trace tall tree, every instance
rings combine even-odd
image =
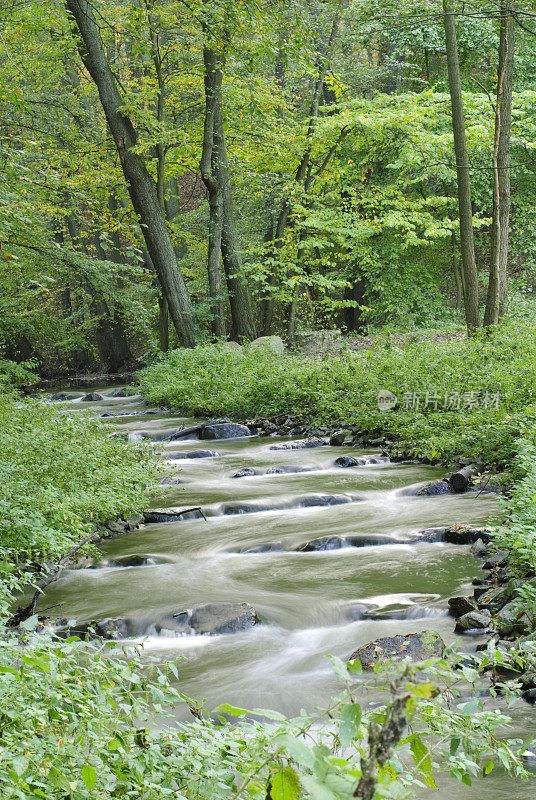
[[[77,46],[81,59],[97,87],[101,104],[115,143],[133,206],[140,219],[143,235],[171,315],[180,343],[188,348],[195,345],[195,326],[188,291],[176,261],[175,254],[163,211],[160,205],[155,182],[142,159],[134,151],[138,136],[132,120],[123,108],[123,101],[118,83],[107,59],[92,7],[88,0],[66,0],[66,7],[74,20],[78,34]]]
[[[233,336],[239,340],[250,340],[256,337],[256,327],[252,302],[249,290],[241,274],[243,269],[240,245],[236,225],[232,194],[232,186],[225,132],[222,104],[222,87],[226,58],[226,51],[231,37],[229,29],[225,23],[220,36],[215,36],[205,23],[203,57],[204,61],[205,117],[201,163],[201,174],[209,195],[210,220],[208,262],[209,280],[212,284],[211,294],[220,291],[218,247],[220,246],[228,291],[233,325]]]
[[[456,164],[460,233],[460,244],[464,291],[465,315],[468,331],[476,329],[480,326],[478,295],[478,276],[475,257],[473,229],[473,215],[471,197],[471,185],[465,126],[464,110],[462,92],[456,28],[455,13],[450,0],[443,0],[443,16],[446,46],[448,78],[451,102],[452,123]]]
[[[492,163],[493,169],[493,210],[491,252],[488,290],[484,320],[484,326],[497,324],[504,308],[507,290],[507,267],[509,247],[510,191],[511,135],[515,35],[512,4],[507,0],[500,5],[499,22],[499,43],[496,100],[494,107],[495,115],[495,125]]]

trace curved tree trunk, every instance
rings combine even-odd
[[[137,139],[137,133],[131,120],[125,112],[120,110],[123,104],[117,83],[106,57],[91,5],[87,0],[66,0],[66,6],[73,18],[78,30],[77,45],[82,61],[96,84],[103,109],[119,156],[133,206],[140,219],[143,235],[163,292],[180,342],[185,346],[195,346],[195,328],[189,296],[183,277],[178,269],[164,214],[160,206],[154,181],[141,158],[133,152]]]

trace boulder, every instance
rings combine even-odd
[[[448,601],[449,611],[453,617],[459,618],[471,612],[478,612],[478,607],[474,601],[466,597],[461,596],[451,597]]]
[[[458,633],[467,633],[473,631],[483,632],[489,628],[491,617],[489,611],[476,611],[472,610],[457,619],[455,630]]]
[[[203,635],[230,634],[248,630],[260,621],[254,610],[247,602],[237,603],[205,604],[190,610],[181,611],[164,618],[156,625],[156,631],[164,635],[168,632]]]
[[[485,558],[488,554],[488,548],[480,537],[477,541],[472,544],[470,551],[476,558]]]
[[[190,519],[202,518],[203,516],[200,510],[196,509],[191,510],[178,508],[165,508],[161,509],[152,509],[144,512],[144,523],[175,522]]]
[[[335,432],[330,436],[329,441],[329,446],[341,446],[348,442],[350,442],[352,438],[352,433],[348,430],[342,429]]]
[[[279,474],[290,474],[304,472],[313,469],[312,467],[304,467],[298,466],[289,465],[285,466],[275,466],[270,468],[266,471],[266,475]]]
[[[303,354],[314,356],[340,352],[343,342],[340,329],[333,330],[301,331],[295,333],[295,344],[300,349]]]
[[[180,452],[168,453],[165,454],[166,458],[172,460],[192,459],[201,458],[213,458],[219,455],[216,451],[201,449],[196,450],[183,453]]]
[[[93,392],[85,395],[81,398],[82,402],[94,402],[101,401],[103,400],[103,396],[95,392]]]
[[[297,507],[303,508],[342,505],[353,502],[352,498],[345,495],[311,495],[298,499]]]
[[[124,533],[128,528],[127,522],[123,520],[114,520],[110,519],[105,522],[105,526],[110,533],[118,535]]]
[[[123,618],[111,618],[103,620],[80,623],[76,623],[70,627],[64,624],[60,625],[55,631],[58,636],[62,638],[67,638],[73,636],[77,636],[83,639],[93,639],[100,638],[108,640],[115,640],[127,638],[129,635],[129,627],[128,620]]]
[[[173,486],[180,485],[184,482],[180,478],[173,476],[167,476],[162,478],[159,482],[160,485],[169,486]]]
[[[128,393],[126,388],[125,387],[121,387],[113,390],[108,394],[109,397],[114,398],[124,398],[128,396]]]
[[[258,545],[249,547],[244,549],[239,552],[242,554],[257,554],[262,553],[284,551],[284,548],[282,542],[274,542],[270,543],[265,543]]]
[[[473,544],[480,538],[484,544],[492,540],[490,532],[484,529],[477,529],[465,526],[454,525],[446,531],[444,540],[452,544],[462,545]]]
[[[270,446],[269,450],[291,450],[315,448],[320,447],[325,445],[325,441],[317,437],[313,437],[302,441],[282,443]]]
[[[328,536],[315,539],[305,543],[296,548],[296,552],[326,551],[340,549],[347,546],[347,541],[345,537],[333,536]]]
[[[496,627],[498,632],[501,637],[509,636],[513,634],[521,635],[530,632],[532,626],[529,619],[523,612],[519,600],[513,600],[506,604],[498,613],[496,619]]]
[[[434,657],[442,657],[445,645],[439,634],[432,630],[426,630],[422,632],[381,638],[371,642],[359,648],[350,656],[349,660],[359,659],[365,670],[372,670],[377,662],[393,659],[400,660],[409,657],[414,661],[422,661]]]
[[[52,394],[50,398],[53,401],[60,401],[73,400],[82,396],[79,394],[75,394],[64,392],[57,392],[59,393]]]
[[[499,586],[489,589],[478,598],[478,604],[480,608],[484,607],[492,612],[496,612],[503,608],[513,597],[514,592],[510,585]]]
[[[256,349],[280,355],[284,354],[285,350],[285,346],[283,340],[278,336],[262,336],[248,343],[248,348]]]
[[[442,480],[437,480],[430,483],[416,492],[416,496],[435,496],[453,493],[453,490],[447,480],[441,479]]]
[[[135,554],[133,555],[128,555],[109,560],[106,566],[117,568],[139,567],[152,566],[170,563],[170,561],[166,559],[148,554]]]
[[[199,438],[203,440],[214,440],[247,437],[251,436],[251,432],[247,426],[236,423],[228,422],[206,424],[199,432]]]
[[[257,474],[254,468],[246,467],[239,470],[230,477],[234,478],[238,478],[254,476]]]
[[[481,568],[487,570],[491,570],[506,566],[508,559],[508,555],[506,552],[500,551],[485,561]]]
[[[347,468],[358,466],[360,465],[360,461],[356,458],[351,456],[346,455],[338,457],[334,462],[334,465],[338,467]]]

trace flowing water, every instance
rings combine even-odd
[[[458,523],[483,524],[498,511],[494,496],[474,493],[420,498],[413,493],[421,483],[443,476],[442,470],[430,466],[392,464],[372,451],[329,447],[289,450],[270,449],[285,438],[253,437],[209,442],[191,440],[160,443],[167,475],[179,477],[181,484],[164,488],[153,506],[201,506],[207,517],[149,525],[104,543],[102,567],[66,571],[60,581],[50,587],[42,606],[56,606],[55,614],[81,620],[128,617],[147,624],[144,648],[163,658],[184,657],[180,670],[180,690],[193,698],[206,698],[210,708],[224,701],[247,708],[274,708],[291,715],[324,703],[341,688],[331,669],[328,654],[346,659],[357,647],[382,636],[436,629],[447,643],[455,641],[453,619],[446,614],[448,597],[469,592],[472,579],[481,573],[479,563],[464,546],[418,541],[421,529]],[[205,603],[250,602],[262,622],[253,628],[233,635],[164,637],[149,634],[151,620]],[[134,438],[143,435],[155,439],[182,425],[196,422],[164,413],[147,416],[133,414],[145,408],[140,397],[113,399],[106,395],[101,402],[62,402],[67,410],[83,409],[117,415],[102,420]],[[486,798],[518,800],[536,795],[533,786],[516,784],[497,772],[485,784]],[[319,552],[288,552],[307,541],[329,535],[361,538],[366,546]],[[134,554],[146,554],[163,563],[139,567],[106,566],[107,561]],[[481,781],[473,789],[453,783],[439,797],[481,799]],[[520,703],[515,715],[516,729],[526,734],[533,726],[532,709]],[[333,465],[342,452],[366,457],[364,466],[345,469]],[[213,458],[172,458],[202,448],[218,452]],[[281,543],[285,550],[256,553],[242,552],[265,543]],[[231,477],[244,466],[260,474],[239,478]],[[265,474],[275,467],[299,468],[305,471]],[[474,649],[477,640],[464,640],[464,649]]]

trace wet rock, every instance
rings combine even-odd
[[[494,555],[484,562],[482,568],[486,570],[491,570],[496,569],[502,567],[506,565],[508,560],[508,554],[502,551]]]
[[[342,429],[335,432],[330,436],[329,441],[329,446],[341,446],[346,443],[351,441],[352,437],[351,431],[344,429]]]
[[[95,392],[93,392],[85,395],[81,398],[83,402],[94,402],[101,401],[103,400],[103,396]]]
[[[478,604],[480,608],[485,608],[493,612],[499,611],[501,609],[513,598],[513,589],[508,585],[506,586],[499,586],[489,589],[478,598]]]
[[[164,509],[152,509],[144,512],[144,523],[151,523],[174,522],[192,519],[203,518],[202,512],[196,509],[193,510],[169,508]]]
[[[445,540],[445,537],[449,531],[449,528],[445,527],[437,527],[423,530],[419,532],[419,541],[430,542],[441,542]]]
[[[461,617],[469,613],[478,611],[478,606],[474,601],[466,597],[460,596],[453,597],[448,600],[449,610],[452,615],[457,618]]]
[[[247,437],[251,436],[251,432],[247,426],[236,423],[228,422],[223,422],[221,423],[209,424],[204,426],[199,433],[199,438],[203,440],[214,440]]]
[[[173,476],[166,476],[159,481],[159,485],[169,486],[173,486],[180,485],[184,482],[180,478]]]
[[[325,551],[340,549],[347,546],[347,541],[345,537],[333,536],[326,536],[307,542],[295,549],[298,552]]]
[[[442,480],[437,480],[430,483],[416,492],[416,496],[438,496],[453,493],[453,490],[447,480],[441,479]]]
[[[250,467],[246,467],[239,470],[230,477],[234,478],[238,478],[254,476],[257,474],[256,470]]]
[[[491,618],[491,614],[487,611],[471,611],[457,618],[455,630],[458,633],[466,633],[477,630],[481,632],[488,630]]]
[[[365,604],[361,603],[352,604],[352,605],[345,609],[344,616],[352,622],[357,621],[361,621],[369,616],[369,614],[378,606],[369,606]]]
[[[73,636],[77,636],[82,639],[88,638],[91,639],[100,638],[108,640],[115,640],[127,638],[129,635],[129,627],[128,620],[123,618],[110,618],[104,620],[79,623],[69,627],[62,625],[55,630],[56,634],[62,638],[67,638]]]
[[[289,450],[306,449],[320,447],[325,445],[325,441],[317,437],[313,437],[311,438],[297,442],[286,442],[270,446],[269,450]]]
[[[239,515],[253,513],[257,513],[263,511],[271,510],[270,508],[262,504],[244,503],[231,503],[222,505],[222,513],[225,515]]]
[[[297,507],[305,508],[321,506],[332,506],[346,504],[352,502],[352,498],[344,495],[312,495],[300,499],[297,505]]]
[[[275,335],[273,336],[262,336],[248,343],[248,349],[257,349],[266,352],[270,352],[279,355],[283,355],[285,352],[285,346],[281,337]]]
[[[439,634],[432,630],[426,630],[422,632],[390,637],[384,637],[371,642],[359,648],[350,656],[350,660],[359,658],[365,670],[371,670],[380,661],[385,661],[391,659],[399,660],[409,657],[414,661],[422,661],[434,657],[442,657],[445,645]]]
[[[83,395],[80,394],[63,392],[59,392],[51,395],[50,400],[55,401],[61,401],[74,400],[79,398]]]
[[[122,556],[108,561],[107,566],[117,568],[142,567],[159,565],[171,562],[167,559],[147,554],[136,554],[132,555]]]
[[[360,465],[360,461],[356,458],[351,456],[346,455],[337,458],[334,462],[335,466],[343,468],[348,468],[358,466]]]
[[[501,637],[510,636],[513,634],[520,635],[530,632],[532,626],[529,618],[522,612],[522,608],[518,600],[513,600],[506,604],[498,613],[496,617],[496,627],[498,632]]]
[[[191,451],[185,453],[177,452],[173,453],[165,454],[166,458],[172,460],[192,459],[201,458],[213,458],[220,455],[216,451],[201,449],[197,450]]]
[[[490,532],[485,529],[481,529],[455,525],[448,529],[445,535],[444,540],[452,544],[465,545],[474,543],[480,538],[484,543],[488,543],[492,539]]]
[[[122,520],[110,520],[105,521],[105,526],[110,533],[118,535],[124,533],[128,529],[127,522]]]
[[[253,608],[248,603],[235,603],[207,604],[189,610],[181,611],[164,618],[155,626],[157,632],[164,635],[168,632],[204,635],[229,634],[236,633],[247,630],[258,624],[259,620]]]
[[[111,391],[108,396],[112,398],[124,398],[128,396],[127,388],[123,387],[122,388],[118,388]]]
[[[536,705],[536,688],[532,688],[522,692],[522,699],[531,705]]]
[[[470,549],[470,551],[474,556],[478,558],[482,558],[486,557],[488,553],[488,548],[480,537],[476,542],[474,542]]]
[[[258,554],[262,553],[284,551],[285,547],[284,549],[282,542],[274,542],[270,543],[265,543],[258,545],[246,548],[240,551],[240,553],[245,554]]]
[[[288,474],[299,473],[309,471],[314,468],[308,467],[304,467],[298,466],[288,465],[286,466],[276,466],[269,468],[266,472],[267,475],[278,474]]]

